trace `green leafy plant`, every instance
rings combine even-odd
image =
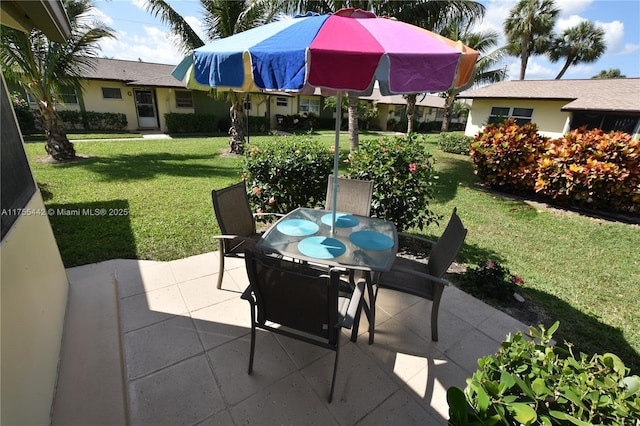
[[[568,133],[562,138],[550,141],[547,148],[539,160],[538,173],[535,190],[564,204],[571,204],[606,210],[623,211],[640,211],[640,141],[632,139],[630,135],[622,132],[604,133],[601,129],[588,130],[581,128]]]
[[[541,324],[538,329],[530,327],[527,336],[519,332],[513,336],[509,335],[494,356],[486,356],[478,360],[479,369],[468,380],[464,391],[456,387],[449,388],[447,394],[450,418],[449,424],[454,426],[503,424],[508,425],[575,425],[584,426],[597,424],[637,426],[640,415],[640,377],[628,375],[630,371],[616,355],[609,353],[590,356],[582,353],[575,357],[570,343],[565,343],[565,347],[551,346],[553,333],[557,330],[560,322],[556,322],[547,330]]]
[[[29,105],[22,95],[17,92],[11,93],[11,99],[16,116],[21,130],[23,134],[31,134],[37,132],[36,121],[36,115],[33,109]]]
[[[327,178],[331,172],[333,163],[333,152],[322,144],[308,136],[280,136],[267,141],[256,143],[245,153],[244,160],[243,174],[249,193],[250,203],[256,212],[286,213],[298,207],[313,207],[323,204],[326,196]]]
[[[470,148],[473,138],[463,135],[465,134],[448,133],[444,132],[439,135],[438,141],[438,145],[442,151],[457,154],[461,154],[465,155],[469,154]]]
[[[218,123],[214,115],[210,114],[182,113],[166,113],[165,116],[166,123],[169,133],[212,133],[218,131]]]
[[[465,274],[460,278],[459,282],[462,288],[475,296],[479,296],[501,300],[506,300],[511,299],[518,286],[524,284],[524,280],[520,277],[511,273],[507,268],[494,261],[488,261],[479,264],[475,267],[468,268]]]
[[[436,175],[432,157],[426,150],[424,137],[415,133],[403,137],[398,136],[375,140],[361,141],[358,150],[349,155],[347,175],[352,178],[374,181],[372,208],[372,215],[394,222],[399,230],[415,227],[421,228],[439,219],[429,208],[429,202],[434,196]]]
[[[528,123],[520,127],[513,119],[509,119],[498,125],[490,124],[474,138],[470,152],[476,173],[482,181],[498,189],[532,192],[537,178],[537,162],[546,146],[547,138],[539,135],[537,131],[539,127],[534,123]]]

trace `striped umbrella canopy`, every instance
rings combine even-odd
[[[281,91],[306,94],[316,88],[369,94],[377,81],[382,94],[393,94],[439,92],[454,88],[462,88],[472,84],[474,67],[479,53],[458,41],[453,41],[429,31],[397,20],[377,17],[374,13],[348,8],[329,15],[308,14],[263,25],[226,38],[218,39],[195,50],[175,68],[173,75],[180,80],[186,79],[187,87],[193,89],[228,88],[244,92]]]
[[[337,94],[339,98],[344,91],[354,95],[368,95],[377,84],[383,95],[412,93],[441,92],[453,88],[464,88],[473,84],[474,68],[479,53],[458,41],[451,40],[419,27],[388,18],[378,17],[372,12],[349,8],[329,15],[308,14],[278,21],[248,30],[226,38],[218,39],[193,51],[172,71],[175,78],[186,81],[187,88],[205,90],[213,88],[250,92],[271,92],[313,93],[316,88],[322,89],[323,94]],[[338,155],[340,115],[337,108],[336,138],[334,176],[338,175]],[[337,187],[332,193],[337,197]]]

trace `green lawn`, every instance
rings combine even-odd
[[[524,202],[507,199],[478,188],[471,164],[467,157],[442,153],[433,142],[431,146],[439,173],[438,194],[432,205],[433,211],[447,217],[456,206],[469,233],[460,257],[466,264],[495,259],[526,280],[523,295],[541,302],[553,320],[559,319],[562,325],[554,337],[574,342],[582,351],[603,353],[608,351],[619,354],[627,365],[632,365],[636,374],[640,371],[640,265],[637,249],[640,245],[640,230],[637,226],[591,218],[558,210],[533,207]],[[89,158],[72,164],[42,164],[35,160],[45,154],[41,143],[27,143],[26,148],[47,206],[56,210],[51,220],[66,267],[116,258],[170,260],[215,250],[217,246],[211,237],[218,232],[211,205],[210,190],[240,181],[242,159],[223,155],[227,146],[227,137],[75,143],[77,152]],[[432,238],[440,235],[445,225],[441,223],[424,229],[421,233]],[[61,213],[82,212],[84,208],[99,215],[69,216]],[[319,136],[324,143],[333,144],[333,136],[330,132]],[[346,134],[341,140],[343,148],[348,145]],[[255,136],[253,141],[269,136]]]

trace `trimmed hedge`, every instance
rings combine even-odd
[[[438,144],[441,150],[444,152],[467,155],[469,154],[470,148],[473,138],[462,134],[442,132],[438,139]]]
[[[210,114],[184,113],[166,113],[165,116],[166,123],[169,133],[213,133],[218,132],[219,126],[214,115]]]
[[[83,112],[71,110],[57,111],[63,122],[66,130],[125,130],[128,124],[127,118],[124,113],[116,113],[88,111]]]
[[[590,130],[583,128],[572,131],[561,138],[552,140],[539,135],[535,124],[529,123],[519,127],[514,120],[508,120],[498,125],[489,125],[475,137],[471,147],[471,157],[477,174],[483,182],[502,190],[533,194],[538,193],[563,204],[615,212],[640,212],[640,142],[623,132],[611,132],[607,134],[598,129]]]

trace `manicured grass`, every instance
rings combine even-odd
[[[432,238],[440,236],[452,208],[456,207],[469,232],[460,257],[467,265],[488,260],[497,260],[526,281],[522,294],[541,303],[552,320],[560,319],[561,327],[554,337],[572,342],[581,350],[591,353],[615,352],[638,374],[640,370],[640,321],[640,259],[637,255],[640,239],[640,227],[530,205],[524,202],[511,200],[478,188],[470,161],[464,156],[442,153],[435,144],[436,135],[429,135],[439,174],[438,195],[430,207],[446,218],[437,226],[433,225],[417,232]],[[214,138],[96,142],[78,142],[75,149],[88,159],[68,164],[41,164],[34,160],[43,155],[40,144],[27,144],[27,151],[47,206],[56,210],[51,221],[66,267],[116,258],[170,260],[215,250],[218,246],[211,237],[219,232],[211,207],[210,190],[238,182],[241,177],[241,158],[223,155],[227,147],[227,137]],[[329,145],[333,144],[333,134],[322,134],[319,138]],[[107,215],[82,215],[84,209],[94,212],[106,209]],[[348,138],[345,133],[341,138],[341,148],[348,149]],[[57,214],[76,211],[81,214],[76,216]],[[254,141],[269,136],[255,136]]]

